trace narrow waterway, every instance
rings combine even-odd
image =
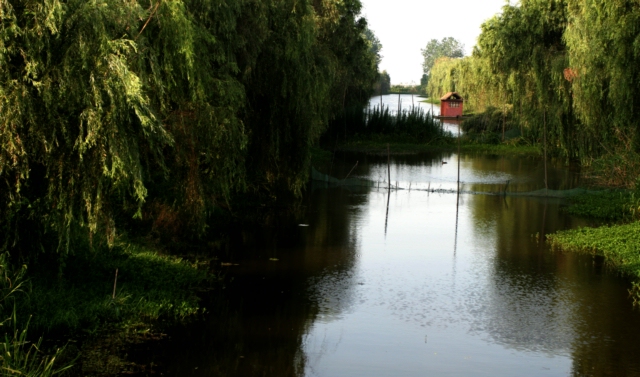
[[[401,191],[375,187],[329,187],[313,184],[295,210],[265,215],[260,225],[238,229],[224,241],[212,246],[224,265],[225,287],[212,298],[213,311],[206,317],[173,332],[155,358],[165,375],[184,376],[540,376],[640,376],[640,314],[628,298],[629,281],[604,267],[600,259],[550,251],[542,240],[547,233],[590,224],[585,220],[564,213],[561,200],[522,196],[473,194],[464,192],[501,192],[509,180],[508,192],[525,192],[543,188],[543,164],[538,158],[468,154],[460,156],[460,179],[465,190],[460,195],[432,189],[457,187],[458,154],[448,152],[391,157],[391,180]],[[336,156],[331,174],[343,179],[358,160],[358,164],[352,175],[380,182],[387,176],[387,157],[346,154]],[[550,189],[569,190],[581,184],[579,174],[557,162],[550,162]]]

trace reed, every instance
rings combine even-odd
[[[327,134],[334,135],[338,132],[346,138],[380,135],[406,138],[418,142],[430,142],[437,139],[447,139],[453,137],[450,133],[444,130],[439,120],[433,117],[431,113],[417,106],[411,106],[410,108],[398,111],[390,111],[388,107],[377,107],[371,109],[353,108],[345,110],[341,118],[335,120]],[[333,124],[341,126],[333,126]]]

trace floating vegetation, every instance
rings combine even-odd
[[[559,248],[565,251],[596,255],[602,255],[608,264],[637,280],[630,291],[636,304],[640,304],[640,237],[640,222],[634,222],[629,224],[599,227],[600,228],[584,228],[562,231],[547,236],[547,241],[555,248]]]

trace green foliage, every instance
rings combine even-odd
[[[390,76],[385,69],[383,72],[379,73],[379,75],[378,80],[374,86],[374,91],[373,89],[374,94],[387,94],[389,93],[391,89],[391,85]]]
[[[617,145],[622,149],[640,152],[640,121],[637,113],[640,106],[640,90],[638,83],[640,72],[637,68],[640,63],[640,38],[638,32],[640,21],[640,7],[637,1],[626,0],[616,1],[592,0],[568,0],[568,24],[565,34],[565,39],[569,49],[567,78],[571,81],[576,111],[586,130],[606,145]]]
[[[32,289],[28,295],[28,300],[21,300],[18,307],[19,312],[33,314],[32,327],[40,331],[44,330],[57,332],[80,331],[91,332],[109,324],[126,326],[161,318],[179,320],[202,311],[195,290],[202,288],[212,278],[195,265],[179,258],[161,255],[155,251],[137,244],[127,243],[117,243],[110,251],[95,254],[75,255],[69,258],[63,272],[63,278],[57,278],[43,266],[33,266],[37,273],[32,279]],[[116,268],[118,272],[115,298],[113,294]]]
[[[46,354],[42,348],[43,338],[39,338],[34,344],[27,336],[30,319],[23,324],[19,324],[16,309],[16,295],[21,295],[24,299],[26,265],[16,270],[12,270],[8,261],[7,255],[3,253],[0,257],[0,313],[5,319],[0,322],[0,329],[4,329],[4,335],[0,342],[0,375],[5,376],[24,375],[22,376],[44,377],[59,374],[70,368],[72,363],[60,366],[58,360],[66,347],[57,348],[52,355]]]
[[[582,216],[597,218],[610,221],[631,220],[637,216],[635,212],[637,199],[635,193],[631,191],[613,190],[605,190],[597,192],[581,194],[571,198],[571,203],[567,209],[569,213]]]
[[[327,135],[339,134],[346,131],[346,138],[354,137],[379,136],[382,135],[405,139],[420,143],[429,143],[439,140],[447,140],[452,135],[444,130],[439,120],[435,119],[430,112],[426,112],[420,107],[415,106],[408,110],[404,110],[397,114],[392,114],[388,108],[381,109],[379,106],[368,110],[364,110],[360,107],[354,108],[345,113],[344,117],[337,120],[329,131]],[[340,126],[344,124],[348,124],[346,130]]]
[[[117,228],[131,222],[130,218],[143,218],[156,227],[168,218],[175,218],[173,231],[188,236],[204,232],[209,215],[236,192],[285,190],[299,194],[308,173],[310,150],[330,121],[346,107],[366,102],[377,76],[378,52],[367,37],[367,22],[359,16],[360,0],[282,0],[267,2],[255,0],[168,0],[156,2],[111,0],[79,1],[0,0],[0,201],[2,250],[11,250],[13,255],[29,256],[56,241],[61,254],[73,253],[72,243],[85,238],[90,246],[114,242]]]
[[[375,56],[375,61],[378,66],[382,58],[381,51],[383,46],[373,31],[367,27],[364,32],[364,36],[369,44],[369,51],[371,55]],[[386,71],[383,72],[386,73]]]
[[[45,354],[42,350],[42,338],[40,338],[34,343],[30,342],[27,336],[28,323],[22,328],[17,328],[17,316],[14,310],[11,317],[3,322],[0,326],[5,327],[12,325],[12,333],[6,332],[2,341],[0,341],[0,375],[5,376],[10,376],[47,377],[61,374],[72,367],[73,363],[67,363],[58,367],[59,361],[65,349],[64,347],[56,349],[52,355]]]
[[[438,59],[443,57],[454,58],[462,58],[464,55],[464,45],[459,41],[451,37],[446,37],[440,41],[433,39],[428,42],[425,48],[421,50],[424,59],[423,64],[423,70],[425,74],[429,76],[432,68]]]
[[[635,279],[640,279],[640,238],[636,237],[640,229],[640,222],[634,222],[630,224],[596,228],[583,228],[559,232],[547,236],[547,240],[553,247],[557,247],[567,251],[602,255],[609,264]],[[637,281],[630,292],[634,295],[634,301],[640,304],[640,292]]]

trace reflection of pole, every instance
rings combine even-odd
[[[387,144],[388,154],[388,188],[390,191],[390,153],[389,144]]]
[[[456,255],[457,249],[457,238],[458,230],[459,210],[459,198],[460,194],[459,189],[457,194],[456,201],[456,217],[454,245],[454,256]]]
[[[458,166],[458,173],[457,182],[458,188],[457,190],[459,193],[460,189],[460,124],[458,124],[458,154],[457,158]]]
[[[544,168],[545,176],[544,180],[545,184],[545,193],[547,196],[548,192],[548,186],[547,165],[547,141],[546,120],[546,106],[543,113],[544,135]]]
[[[390,193],[390,189],[388,189],[388,193],[386,209],[385,224],[385,236],[386,238],[388,222],[389,209]]]
[[[458,162],[457,171],[457,184],[456,207],[456,223],[455,230],[454,251],[454,256],[456,255],[457,247],[457,241],[458,223],[459,209],[460,187],[460,129],[458,129],[458,149],[457,164]]]
[[[544,245],[545,238],[546,236],[545,232],[546,220],[547,207],[548,199],[546,198],[545,197],[545,201],[543,213],[542,226],[540,235],[539,239],[540,245]]]

